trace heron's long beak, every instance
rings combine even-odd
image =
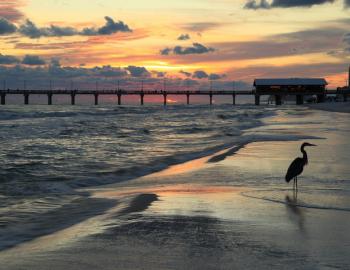
[[[318,145],[313,144],[309,144],[309,146],[316,146]]]

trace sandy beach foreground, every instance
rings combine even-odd
[[[290,157],[284,154],[275,157],[276,152],[285,153],[298,146],[299,142],[265,142],[249,144],[234,155],[228,155],[216,162],[209,162],[215,155],[172,167],[164,171],[121,184],[108,186],[95,190],[90,189],[94,198],[114,200],[116,205],[87,220],[70,227],[4,251],[0,253],[1,268],[6,269],[348,269],[350,262],[348,255],[350,251],[350,197],[347,191],[334,190],[323,194],[323,189],[316,190],[307,184],[303,183],[297,199],[281,177],[264,186],[265,179],[271,178],[274,174],[283,175],[280,165],[287,165]],[[262,184],[259,188],[249,185],[249,179],[261,175]],[[313,156],[322,156],[326,148],[320,147],[312,152]],[[244,178],[241,183],[231,184],[232,179]],[[306,172],[306,177],[318,168],[316,166]]]

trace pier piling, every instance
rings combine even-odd
[[[29,104],[29,94],[24,94],[24,104],[27,105]]]
[[[164,103],[163,103],[165,107],[167,104],[167,93],[163,93]]]
[[[297,95],[296,98],[296,104],[299,105],[303,105],[304,101],[304,96],[302,95]]]
[[[121,105],[121,100],[122,94],[120,93],[117,94],[118,100],[118,105]]]
[[[187,105],[190,105],[190,94],[188,93],[186,94],[187,100]]]
[[[214,104],[213,103],[213,95],[211,91],[209,95],[210,99],[210,105]]]
[[[6,103],[6,94],[1,94],[1,105],[5,105]]]
[[[275,102],[277,106],[282,105],[282,97],[279,95],[275,95]]]
[[[258,106],[260,105],[260,95],[255,95],[255,105]]]
[[[144,95],[143,91],[140,95],[140,102],[143,107],[144,104]]]
[[[232,105],[236,105],[236,94],[233,94],[232,97]]]
[[[71,105],[75,105],[75,97],[76,95],[73,91],[71,94]]]
[[[325,95],[321,94],[319,95],[317,95],[317,103],[323,103],[325,99]]]
[[[95,106],[97,106],[99,102],[98,98],[99,100],[99,96],[96,92],[94,95],[94,102]]]
[[[52,98],[53,94],[52,93],[48,93],[47,95],[48,97],[48,105],[52,105]]]

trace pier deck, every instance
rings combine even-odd
[[[140,104],[144,106],[144,96],[150,95],[157,96],[163,96],[164,105],[167,105],[167,97],[170,95],[181,95],[187,97],[187,104],[190,104],[190,96],[209,96],[209,105],[213,105],[213,96],[232,96],[232,102],[234,106],[236,102],[236,96],[242,95],[249,96],[254,96],[256,105],[260,105],[260,96],[263,94],[257,94],[255,90],[241,90],[237,91],[215,90],[210,91],[208,90],[169,90],[165,91],[161,90],[125,90],[121,89],[117,90],[20,90],[9,89],[5,90],[0,90],[0,105],[6,105],[6,95],[24,95],[24,104],[28,105],[30,95],[47,95],[48,99],[48,105],[52,105],[52,99],[53,95],[69,95],[71,98],[71,104],[75,106],[76,96],[79,95],[90,95],[94,96],[95,105],[98,105],[100,95],[116,95],[118,98],[118,105],[122,105],[122,96],[136,95],[140,96]],[[281,105],[281,101],[284,96],[296,96],[296,100],[297,104],[303,104],[304,100],[304,96],[316,95],[318,98],[318,102],[322,102],[327,95],[339,95],[343,96],[343,100],[347,102],[347,98],[350,94],[350,90],[326,90],[321,96],[319,92],[314,93],[310,92],[301,93],[299,92],[271,91],[271,93],[264,93],[263,95],[274,96],[275,98],[276,105]]]

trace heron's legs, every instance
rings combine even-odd
[[[298,192],[298,177],[296,177],[296,189]]]
[[[296,178],[294,176],[293,181],[293,190],[295,190],[296,184]]]

